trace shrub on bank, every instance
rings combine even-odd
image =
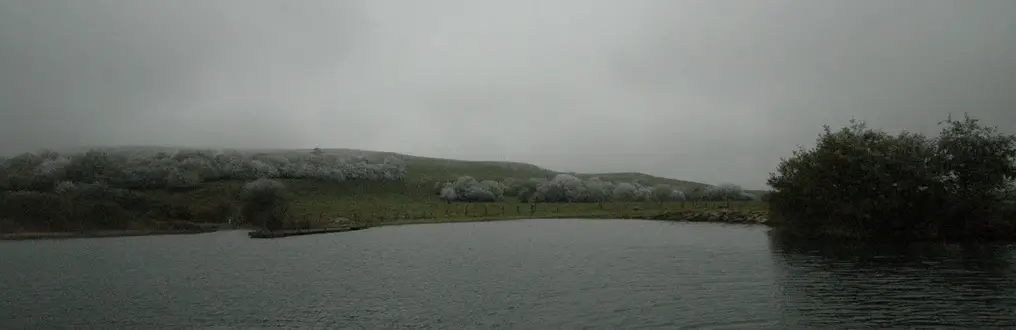
[[[241,214],[243,218],[243,222],[248,223],[263,229],[272,230],[282,229],[286,222],[291,198],[286,190],[285,185],[275,180],[262,178],[257,180],[252,181],[244,185],[241,195]]]
[[[934,138],[907,132],[894,135],[871,129],[861,122],[852,121],[850,126],[834,132],[827,126],[818,139],[815,148],[795,150],[792,157],[783,160],[767,182],[773,189],[768,198],[771,212],[788,225],[788,229],[803,235],[861,238],[925,239],[967,239],[1016,238],[1013,228],[1013,218],[1006,218],[1005,198],[1016,176],[1016,137],[1000,133],[995,128],[982,126],[977,120],[967,117],[962,120],[947,119],[939,135]]]
[[[506,196],[516,197],[519,201],[538,203],[601,203],[609,201],[641,201],[660,200],[653,198],[654,190],[665,189],[666,193],[661,193],[662,201],[683,200],[684,193],[667,185],[659,188],[628,183],[616,184],[595,177],[584,180],[570,174],[559,174],[549,180],[541,178],[532,178],[523,180],[510,178],[500,182],[489,180],[480,181],[468,176],[459,177],[455,182],[439,182],[435,184],[435,191],[443,201],[487,202],[501,200]]]
[[[73,185],[68,182],[62,182],[54,192],[22,191],[10,191],[0,193],[0,218],[9,219],[5,230],[48,231],[73,231],[93,229],[126,229],[132,219],[140,218],[150,211],[150,205],[141,195],[122,189],[117,189],[101,184],[85,184]]]
[[[437,182],[434,186],[434,192],[443,201],[487,202],[501,200],[504,196],[515,197],[521,202],[544,203],[602,203],[611,201],[618,202],[646,202],[653,201],[660,202],[694,200],[699,201],[749,201],[758,198],[744,192],[740,186],[729,184],[706,188],[694,195],[667,184],[645,185],[635,182],[624,182],[616,183],[593,177],[583,180],[571,174],[559,174],[550,179],[540,178],[521,179],[509,178],[499,182],[488,180],[480,181],[468,176],[459,177],[455,182]]]
[[[439,195],[442,200],[448,202],[458,201],[471,202],[490,202],[500,200],[503,196],[505,187],[497,181],[489,180],[479,181],[470,176],[461,176],[454,182],[437,183],[440,187]]]
[[[710,187],[709,187],[704,190],[701,195],[701,200],[720,201],[749,201],[754,199],[753,197],[745,192],[742,187],[732,184],[722,184]]]

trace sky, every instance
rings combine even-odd
[[[226,148],[353,148],[472,160],[524,161],[562,172],[639,172],[712,184],[735,183],[750,189],[763,189],[769,173],[799,145],[812,146],[824,123],[838,128],[854,117],[886,131],[937,132],[936,123],[950,114],[968,114],[1016,134],[1016,1],[1006,0],[766,0],[359,0],[0,0],[0,154],[80,146],[149,145]]]

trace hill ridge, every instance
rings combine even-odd
[[[536,177],[550,178],[558,174],[569,174],[584,179],[595,177],[610,181],[627,182],[637,181],[647,184],[667,184],[685,189],[702,189],[713,185],[700,182],[678,179],[632,171],[588,173],[555,170],[529,163],[503,160],[467,160],[417,155],[408,153],[351,148],[328,147],[306,148],[241,148],[145,145],[119,145],[111,146],[74,147],[54,149],[48,149],[62,153],[74,153],[83,152],[91,149],[125,151],[158,151],[169,152],[179,150],[227,150],[248,153],[285,153],[308,152],[318,148],[323,152],[348,156],[362,156],[371,160],[381,160],[387,157],[394,157],[406,163],[409,174],[413,181],[426,182],[449,181],[466,174],[481,179],[502,180],[508,178],[524,179]]]

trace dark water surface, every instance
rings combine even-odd
[[[900,327],[1016,327],[1016,249],[1012,246],[911,246],[907,247],[821,246],[778,239],[764,227],[623,220],[531,220],[500,222],[421,225],[377,228],[356,232],[262,240],[248,239],[243,231],[189,235],[22,242],[0,242],[0,329],[236,328],[411,329],[637,329],[737,329]]]

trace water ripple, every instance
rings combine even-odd
[[[343,234],[296,237],[279,240],[250,240],[241,232],[224,232],[199,235],[33,242],[0,242],[0,328],[95,329],[119,328],[280,329],[290,328],[351,329],[743,329],[915,327],[1016,328],[1016,273],[1013,246],[841,247],[782,240],[759,227],[641,221],[537,220],[530,221],[390,227]]]

